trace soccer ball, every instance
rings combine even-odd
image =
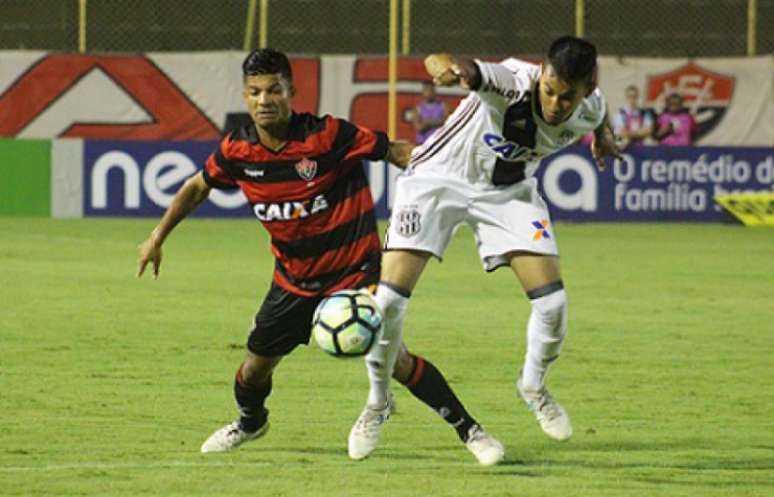
[[[379,308],[371,295],[364,290],[345,290],[334,293],[322,300],[315,311],[312,322],[312,334],[316,342],[322,350],[334,356],[341,357],[361,356],[367,353],[377,338],[382,326],[383,317]]]

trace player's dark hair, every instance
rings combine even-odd
[[[583,82],[589,84],[595,83],[595,75],[597,52],[593,44],[585,40],[571,36],[564,36],[555,40],[550,46],[546,58],[548,62],[561,80],[571,83]]]
[[[254,75],[265,74],[279,74],[286,78],[289,82],[292,81],[292,72],[289,60],[285,54],[277,50],[270,48],[264,48],[250,52],[244,60],[242,65],[244,78]]]

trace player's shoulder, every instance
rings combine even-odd
[[[511,71],[515,77],[527,78],[531,80],[536,80],[540,74],[540,65],[521,59],[510,57],[499,62],[499,64]]]
[[[310,135],[314,134],[334,131],[338,124],[338,119],[328,114],[318,115],[306,112],[294,113],[291,117],[290,130],[294,138],[301,141]]]
[[[259,141],[254,123],[250,122],[236,128],[227,133],[223,136],[219,145],[219,149],[224,158],[229,159],[239,158],[248,154],[251,147],[260,142]]]
[[[607,112],[607,104],[604,95],[600,89],[596,88],[593,92],[582,101],[581,117],[587,116],[586,119],[591,121],[591,118],[601,121]]]
[[[526,61],[514,58],[509,58],[499,62],[490,62],[476,61],[480,70],[482,78],[482,85],[477,91],[483,96],[492,94],[504,97],[507,103],[513,103],[522,99],[527,93],[531,91],[539,77],[540,71],[539,66]],[[496,104],[503,103],[496,99],[492,100],[484,97],[486,101]]]

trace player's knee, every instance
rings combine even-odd
[[[254,354],[248,354],[241,367],[241,375],[244,382],[253,385],[260,385],[266,382],[271,376],[276,362]]]
[[[410,297],[411,293],[398,287],[380,282],[379,286],[376,293],[375,299],[384,314],[385,318],[391,319],[405,311]]]
[[[558,334],[564,334],[566,330],[567,302],[566,292],[561,287],[559,289],[550,293],[531,300],[532,307],[535,319],[539,319]]]

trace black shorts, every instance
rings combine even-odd
[[[263,356],[283,356],[288,354],[299,345],[308,345],[311,333],[311,324],[314,312],[317,306],[325,297],[324,295],[309,297],[300,296],[289,292],[272,281],[270,289],[255,317],[254,326],[249,335],[247,343],[247,347],[252,353]],[[375,278],[367,278],[361,283],[364,287],[375,283],[378,279],[378,272]]]

